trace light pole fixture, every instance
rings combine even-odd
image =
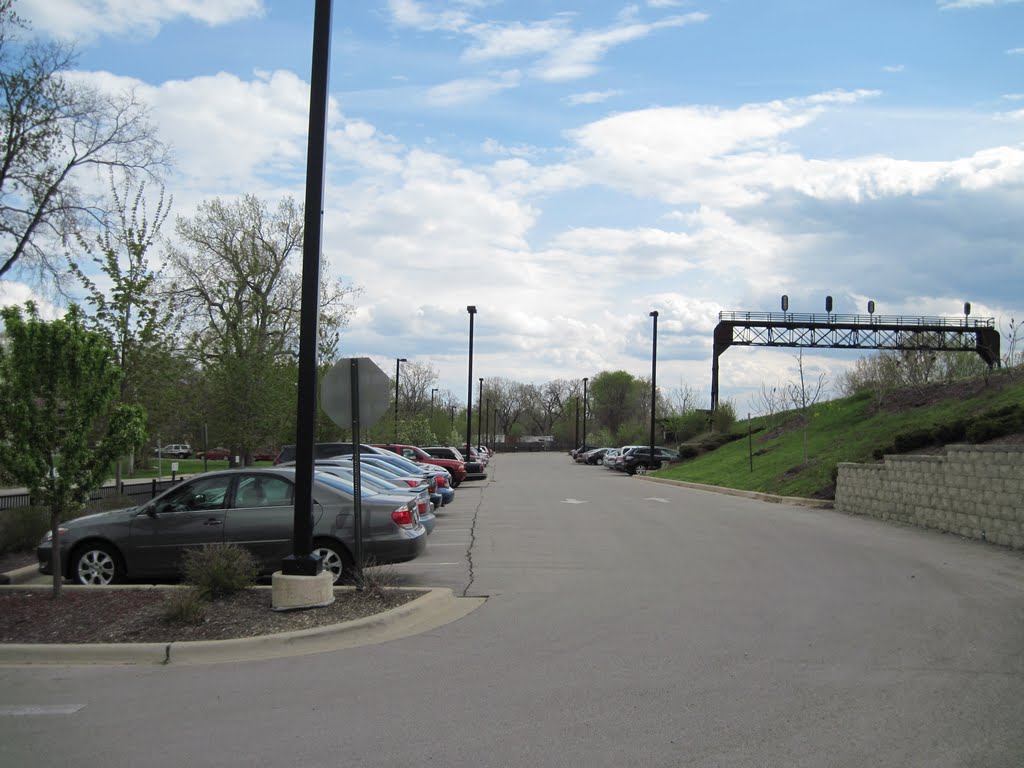
[[[468,460],[470,447],[472,436],[472,389],[473,367],[473,348],[474,318],[477,311],[476,306],[470,305],[466,307],[470,317],[469,334],[468,378],[467,411],[466,444],[466,457]]]
[[[578,393],[575,397],[575,425],[574,448],[574,452],[578,451],[580,447],[579,436],[579,430],[580,424],[579,415],[579,397]]]
[[[585,450],[586,446],[586,440],[587,422],[588,410],[587,393],[588,377],[584,377],[583,381],[584,385],[583,412],[583,429],[582,434],[583,440],[582,445]]]
[[[480,376],[479,381],[478,415],[478,438],[477,442],[479,447],[481,443],[482,414],[483,402],[483,385],[484,379]],[[467,460],[470,458],[467,454]]]
[[[433,388],[431,391],[431,403],[430,414],[432,419],[434,411],[435,397],[436,393],[440,390],[437,388]]]
[[[491,419],[491,400],[488,396],[486,400],[487,405],[486,409],[485,430],[485,435],[484,444],[490,443],[491,441],[490,423]]]
[[[649,316],[653,318],[652,370],[651,380],[651,404],[650,427],[650,448],[649,469],[653,469],[655,462],[655,422],[656,400],[656,377],[657,355],[657,326],[659,311],[650,311]]]
[[[399,392],[400,364],[403,362],[408,362],[408,360],[404,358],[396,358],[396,370],[395,393],[395,442],[398,442],[399,407]]]

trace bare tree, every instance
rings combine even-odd
[[[776,426],[778,415],[785,409],[787,398],[786,391],[778,384],[770,388],[762,381],[760,391],[750,398],[750,407],[755,414],[764,418],[766,426],[769,430]]]
[[[787,384],[786,394],[788,399],[800,413],[803,429],[803,460],[806,465],[808,460],[807,437],[812,407],[823,398],[826,390],[827,376],[823,371],[812,384],[808,381],[803,362],[803,348],[795,358],[798,364],[799,381]]]
[[[75,49],[63,43],[19,40],[26,26],[13,10],[13,0],[0,0],[0,118],[3,122],[0,168],[0,240],[5,254],[0,263],[0,279],[16,266],[38,277],[47,275],[59,281],[63,274],[62,247],[57,247],[91,223],[102,223],[107,215],[102,194],[89,192],[84,173],[105,169],[133,176],[140,172],[156,176],[168,163],[168,149],[160,142],[147,110],[131,91],[110,95],[66,77],[75,61]]]
[[[430,392],[438,380],[438,374],[434,367],[428,363],[408,362],[402,365],[400,373],[399,390],[401,404],[400,411],[407,417],[416,416],[426,413],[430,406]]]

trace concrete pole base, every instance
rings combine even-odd
[[[326,606],[334,602],[333,574],[326,570],[315,576],[295,575],[287,575],[279,571],[272,575],[272,610],[283,611]]]

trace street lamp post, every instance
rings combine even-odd
[[[398,442],[399,407],[399,390],[400,368],[401,362],[407,362],[407,359],[403,358],[396,358],[396,365],[395,398],[395,442]]]
[[[474,320],[477,310],[475,306],[469,304],[467,311],[470,317],[469,336],[468,379],[467,412],[466,443],[466,457],[469,458],[469,452],[472,436],[472,389],[473,367],[473,346]]]
[[[649,312],[649,316],[653,318],[652,370],[651,383],[651,404],[650,427],[650,450],[649,469],[653,469],[655,461],[655,420],[656,398],[656,376],[657,354],[657,323],[659,314],[657,310]]]
[[[484,379],[480,376],[479,381],[478,415],[478,441],[477,439],[478,447],[481,442],[482,412],[483,404],[483,385]],[[467,454],[467,460],[470,458]]]
[[[575,424],[574,447],[574,452],[578,451],[580,447],[579,438],[579,428],[580,424],[579,417],[579,397],[577,393],[575,400]]]
[[[484,444],[490,443],[491,441],[490,423],[491,417],[491,401],[489,397],[486,399],[487,407],[486,405],[485,434]]]
[[[430,415],[432,419],[434,413],[435,395],[439,391],[436,387],[431,390],[431,400]]]
[[[585,449],[586,446],[586,441],[587,419],[588,412],[587,391],[588,377],[584,377],[583,381],[584,385],[583,414],[583,442],[582,444]]]

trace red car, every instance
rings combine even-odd
[[[254,451],[253,456],[253,461],[270,461],[272,462],[276,460],[278,455],[278,451],[271,449],[264,449],[260,450]]]
[[[431,464],[447,469],[452,477],[452,486],[456,487],[467,477],[467,471],[464,462],[452,459],[437,458],[432,456],[417,446],[398,444],[371,444],[375,447],[383,448],[394,452],[407,459],[418,463]]]
[[[231,454],[228,448],[216,447],[205,451],[201,451],[196,454],[197,458],[201,459],[216,460],[224,460],[229,458]]]

